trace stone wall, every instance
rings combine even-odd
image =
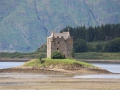
[[[52,38],[49,38],[48,36],[47,41],[47,58],[51,58],[51,46]]]
[[[54,38],[56,37],[50,37],[52,38],[48,38],[47,41],[47,57],[50,58],[52,53],[56,50],[58,50],[65,55],[66,58],[72,58],[72,54],[70,53],[72,53],[73,45],[73,39],[74,38],[70,37],[66,39],[62,38],[64,37],[58,38],[60,37]]]

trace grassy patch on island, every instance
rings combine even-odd
[[[43,60],[43,64],[42,62],[41,64],[39,59],[34,59],[25,63],[24,66],[39,66],[37,67],[42,66],[47,67],[51,65],[55,66],[58,65],[66,66],[67,65],[75,65],[75,64],[79,65],[83,67],[89,67],[87,68],[91,67],[95,67],[94,66],[88,63],[80,61],[78,61],[74,59],[54,59],[46,58],[41,59]]]

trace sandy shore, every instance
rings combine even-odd
[[[101,78],[96,79],[80,78],[72,78],[72,75],[79,74],[111,74],[111,73],[103,69],[93,69],[89,70],[84,68],[82,68],[79,70],[65,70],[57,69],[49,70],[45,70],[37,68],[29,68],[21,67],[23,68],[17,67],[16,68],[2,69],[0,71],[0,75],[2,76],[2,73],[5,77],[0,77],[0,90],[120,90],[120,79],[99,79]],[[39,75],[51,75],[51,77],[42,77],[44,76],[39,77]],[[7,73],[8,76],[6,76],[3,74]],[[30,76],[32,72],[33,76]],[[23,75],[24,74],[26,75]]]
[[[83,74],[87,75],[88,74],[112,74],[112,73],[108,71],[103,69],[83,68],[81,68],[77,70],[66,70],[54,68],[55,69],[48,69],[32,67],[25,67],[21,66],[23,67],[18,67],[6,69],[0,69],[0,75],[2,76],[2,73],[7,73],[8,75],[9,76],[2,77],[0,77],[0,90],[120,90],[120,79],[108,79],[94,78],[96,79],[90,78],[72,78],[71,75],[75,75],[75,74],[79,75]],[[37,76],[38,74],[41,75],[51,75],[51,77],[47,78],[46,77],[42,77],[42,78]],[[28,78],[28,76],[32,73],[38,77],[36,78]],[[26,76],[22,76],[22,72],[24,74],[25,72]],[[15,76],[19,76],[19,78],[17,77]],[[11,77],[10,75],[11,72]]]
[[[104,69],[98,68],[88,68],[82,67],[78,69],[67,69],[53,68],[48,68],[36,67],[32,67],[21,66],[17,67],[4,69],[0,69],[0,73],[36,73],[50,75],[56,74],[57,75],[72,75],[79,74],[77,75],[86,74],[112,74],[112,73]]]
[[[120,79],[98,79],[100,78],[96,79],[87,79],[79,78],[81,79],[67,78],[69,77],[63,78],[56,78],[52,77],[54,78],[38,78],[34,79],[30,78],[25,78],[27,79],[23,78],[19,79],[20,78],[0,78],[0,90],[120,90]]]

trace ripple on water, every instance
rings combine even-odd
[[[40,74],[35,74],[21,73],[0,73],[0,78],[47,78],[49,76]]]
[[[118,79],[119,78],[120,80],[120,74],[104,74],[100,75],[76,75],[72,77],[75,78],[107,78],[105,79],[110,78]]]
[[[11,85],[19,85],[24,84],[28,84],[30,83],[22,82],[3,82],[5,83],[0,83],[0,86]]]

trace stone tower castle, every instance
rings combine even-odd
[[[52,32],[51,35],[52,36],[47,37],[47,58],[51,58],[51,54],[56,50],[58,50],[63,54],[65,54],[63,55],[67,58],[72,58],[72,54],[73,44],[73,38],[71,37],[69,32],[57,33]]]

